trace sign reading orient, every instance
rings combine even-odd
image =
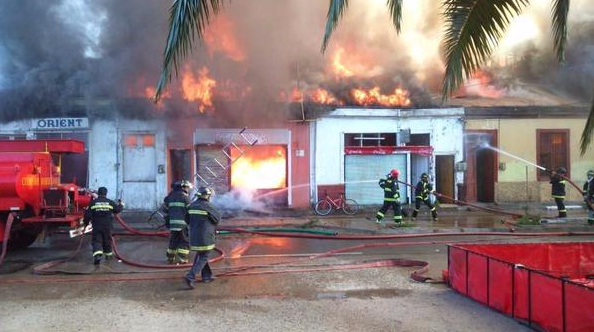
[[[32,119],[32,129],[46,130],[67,129],[85,129],[89,127],[88,118],[46,118],[42,119]]]

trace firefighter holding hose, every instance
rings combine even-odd
[[[550,172],[551,196],[554,200],[556,204],[558,212],[558,218],[563,218],[567,217],[567,211],[564,202],[566,194],[566,182],[565,177],[568,171],[563,167],[559,167],[554,171]]]
[[[92,253],[95,265],[99,265],[102,258],[109,259],[113,257],[111,233],[113,226],[113,215],[120,213],[123,209],[124,205],[121,201],[116,202],[106,197],[108,191],[106,187],[99,187],[97,193],[97,197],[91,202],[84,215],[83,221],[85,228],[91,221],[93,226],[92,235]]]
[[[415,187],[415,207],[412,214],[412,220],[416,220],[419,211],[422,203],[424,203],[430,210],[432,217],[433,221],[438,221],[438,217],[437,215],[436,208],[431,202],[430,198],[430,194],[437,196],[439,195],[435,192],[432,185],[429,181],[429,175],[426,173],[422,173],[420,180]]]
[[[399,170],[393,169],[386,176],[386,178],[379,179],[378,185],[383,189],[384,193],[384,197],[383,204],[379,211],[376,214],[376,223],[381,223],[382,219],[385,217],[385,213],[391,208],[393,208],[394,215],[393,220],[397,225],[401,224],[403,217],[402,209],[400,199],[400,195],[398,182],[398,178],[400,174]]]
[[[589,225],[594,225],[594,170],[589,170],[587,173],[587,180],[583,187],[583,197],[586,204],[588,210],[588,214],[587,221]]]

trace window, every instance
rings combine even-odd
[[[345,147],[356,147],[389,146],[397,146],[396,133],[359,133],[355,134],[345,134]]]
[[[124,147],[123,148],[123,182],[154,182],[157,174],[155,140],[156,138],[154,134],[130,133],[132,134],[125,134],[123,138]]]
[[[570,171],[569,158],[569,130],[543,130],[537,130],[537,164],[548,169],[555,169],[559,167],[563,167]],[[548,181],[549,177],[548,173],[539,169],[537,177],[539,181]]]

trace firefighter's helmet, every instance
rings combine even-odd
[[[99,189],[98,187],[97,195],[102,196],[106,196],[108,191],[106,187],[100,187]]]
[[[587,173],[587,178],[589,179],[594,178],[594,170],[589,170]]]
[[[399,177],[400,173],[400,171],[396,169],[392,169],[389,174],[390,177],[396,179]]]
[[[213,190],[207,187],[201,187],[197,189],[196,195],[198,199],[202,199],[208,201],[209,201],[213,193]]]
[[[429,179],[429,175],[426,173],[422,173],[421,178],[423,180],[427,180]]]
[[[181,187],[187,194],[193,187],[193,186],[191,182],[187,180],[182,180],[181,183]]]
[[[173,190],[174,189],[178,189],[176,190],[182,189],[182,181],[176,181],[174,182],[173,182],[171,186]]]
[[[556,173],[563,175],[568,173],[567,172],[566,168],[562,167],[558,167],[560,168],[557,168]]]

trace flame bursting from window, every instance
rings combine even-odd
[[[242,156],[241,151],[233,149],[230,154],[235,161],[231,167],[231,184],[232,188],[245,189],[277,189],[286,187],[287,159],[286,147],[275,145],[260,145],[249,148],[247,147],[240,147],[246,149]]]

